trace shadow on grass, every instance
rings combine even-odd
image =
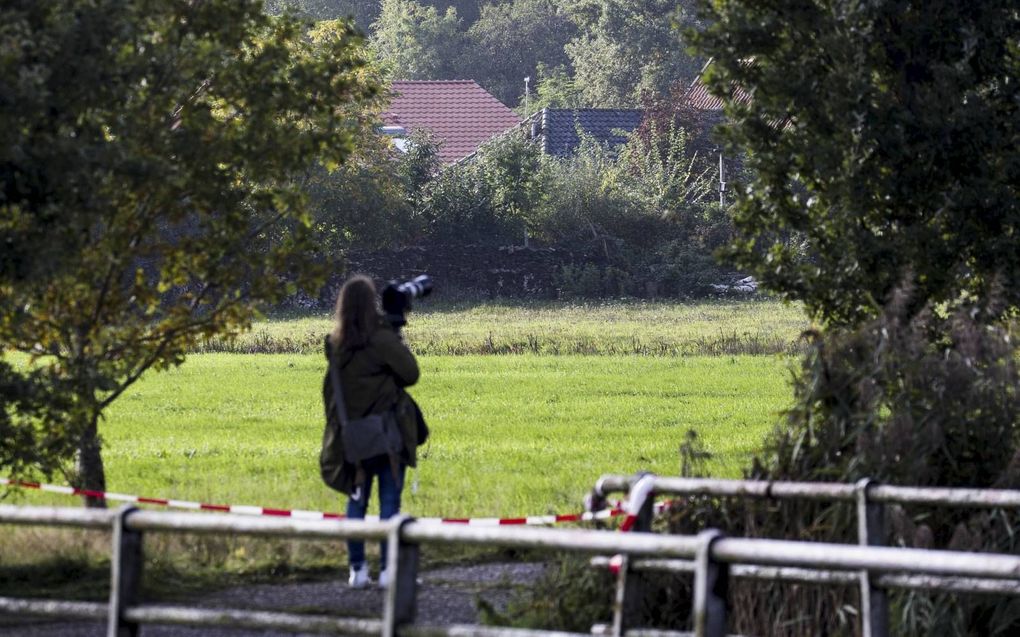
[[[79,601],[106,601],[109,596],[110,567],[108,562],[93,561],[64,556],[58,556],[45,559],[37,563],[12,566],[0,566],[0,596],[12,597],[61,599]]]
[[[277,585],[345,580],[347,576],[346,557],[342,552],[328,562],[285,559],[275,560],[257,559],[243,564],[235,563],[207,564],[195,563],[177,554],[171,562],[165,554],[148,554],[143,569],[143,598],[149,601],[180,602],[192,600],[199,595],[230,588],[257,585]],[[104,557],[55,555],[40,557],[38,561],[26,564],[0,565],[0,597],[106,602],[109,598],[111,573],[109,559]],[[421,569],[538,559],[538,555],[509,548],[438,546],[430,546],[422,552]],[[369,560],[377,559],[374,546],[369,545]]]

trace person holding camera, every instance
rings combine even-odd
[[[329,368],[324,381],[323,392],[327,424],[319,463],[323,478],[328,485],[348,496],[346,515],[352,519],[364,519],[374,481],[377,485],[381,520],[400,512],[402,490],[406,467],[416,465],[416,448],[428,434],[419,409],[404,389],[419,379],[419,367],[413,354],[403,342],[396,326],[381,313],[375,286],[370,278],[356,275],[345,282],[337,298],[334,329],[326,340],[326,352]],[[363,588],[371,584],[365,556],[364,541],[347,541],[350,571],[349,582],[353,588]],[[387,586],[387,544],[381,544],[380,586]]]

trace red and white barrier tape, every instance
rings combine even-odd
[[[302,510],[279,509],[245,505],[222,505],[172,499],[147,497],[82,489],[72,487],[0,478],[0,485],[25,489],[30,489],[71,496],[86,496],[111,501],[162,506],[172,508],[232,513],[246,515],[288,517],[313,520],[326,519],[344,519],[344,514]],[[530,516],[513,518],[447,518],[433,517],[417,518],[419,522],[439,524],[462,524],[475,526],[530,525],[547,525],[583,521],[604,520],[626,514],[619,502],[609,508],[600,511],[571,514]],[[669,503],[656,504],[657,513],[664,509]],[[369,520],[377,520],[378,516],[365,516]]]

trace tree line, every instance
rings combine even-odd
[[[372,1],[344,0],[274,0],[267,5],[273,11],[293,10],[319,20],[352,17],[392,79],[407,80],[473,79],[506,104],[525,114],[525,78],[532,80],[528,111],[543,108],[618,108],[639,107],[648,99],[668,94],[674,84],[688,85],[700,70],[702,58],[689,52],[677,28],[699,25],[692,1],[642,0],[511,0],[500,2],[469,0],[392,0]]]
[[[630,297],[685,298],[716,294],[712,285],[727,280],[732,267],[718,262],[712,255],[731,241],[733,227],[715,192],[716,169],[710,157],[698,154],[689,132],[674,123],[662,131],[654,124],[635,132],[624,146],[613,149],[584,134],[576,151],[568,157],[547,156],[524,128],[514,129],[482,145],[472,159],[440,169],[435,141],[426,133],[412,135],[409,153],[396,155],[384,148],[365,160],[349,162],[336,173],[318,170],[306,182],[319,249],[336,258],[350,253],[414,246],[442,252],[445,246],[531,246],[551,249],[557,257],[545,277],[553,282],[558,298],[587,299]]]

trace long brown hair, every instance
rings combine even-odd
[[[379,324],[381,317],[375,285],[370,277],[355,274],[346,281],[339,292],[335,309],[335,325],[331,335],[331,342],[337,350],[350,350],[364,347]]]

